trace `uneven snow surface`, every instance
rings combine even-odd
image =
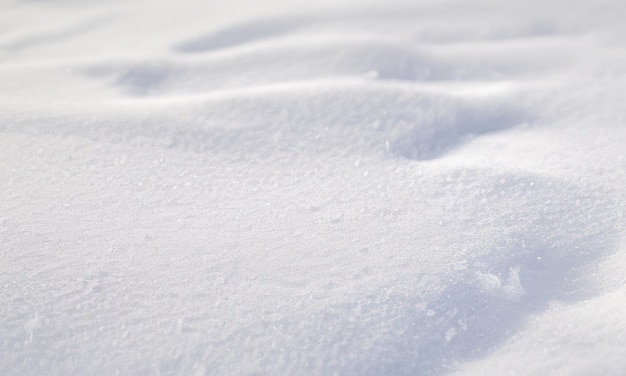
[[[564,375],[624,375],[626,368],[626,5],[625,1],[314,1],[77,1],[0,1],[0,375]]]

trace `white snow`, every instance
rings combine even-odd
[[[0,1],[0,375],[56,374],[297,375],[622,375],[626,367],[626,77],[626,3],[615,1],[385,1],[345,0],[302,2],[281,0],[243,1]]]

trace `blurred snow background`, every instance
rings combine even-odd
[[[0,373],[4,375],[48,374],[209,375],[269,374],[440,375],[622,375],[626,367],[626,156],[626,48],[625,3],[616,1],[296,1],[29,1],[1,0],[0,15]]]

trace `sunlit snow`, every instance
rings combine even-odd
[[[220,1],[179,0],[47,1],[0,0],[0,374],[5,375],[558,375],[624,375],[626,363],[626,3],[617,1],[432,1],[428,0]]]

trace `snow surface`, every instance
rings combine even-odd
[[[626,368],[626,66],[625,1],[315,1],[105,1],[34,1],[0,0],[0,374],[240,375],[244,374],[441,375],[623,375]]]

